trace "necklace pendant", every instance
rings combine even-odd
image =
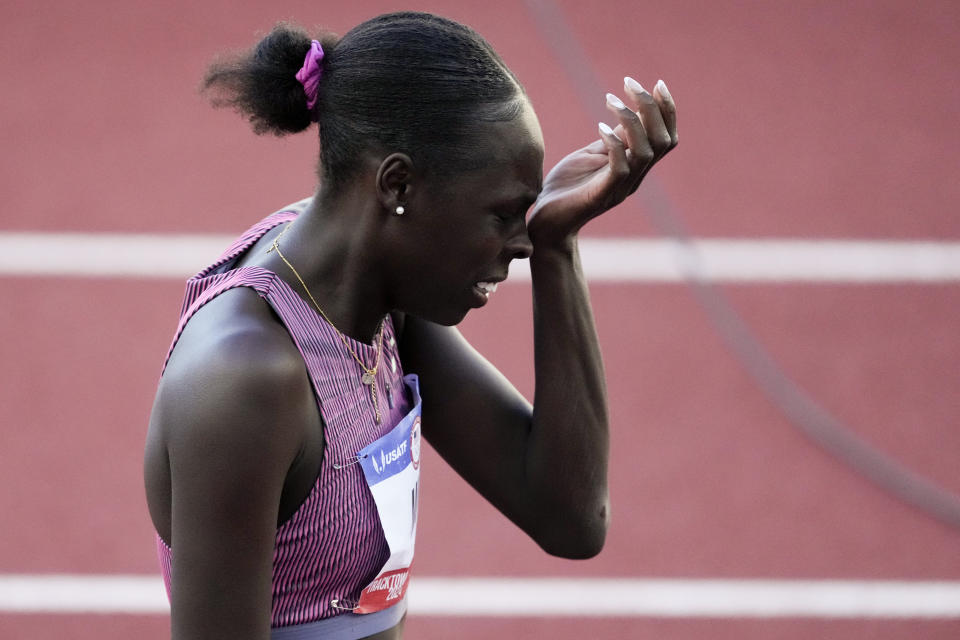
[[[363,384],[369,386],[374,384],[375,380],[375,375],[369,371],[365,371],[362,376],[361,381]]]

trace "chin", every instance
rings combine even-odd
[[[464,299],[462,295],[458,297],[456,292],[437,290],[431,292],[427,295],[421,295],[416,299],[410,299],[406,305],[398,305],[399,310],[405,313],[435,324],[443,326],[454,326],[459,324],[476,305],[468,299]]]
[[[413,312],[415,311],[406,312],[421,319],[443,326],[456,326],[463,320],[470,310],[469,308],[454,309],[448,308],[446,309],[437,309],[425,310],[421,312]]]
[[[469,309],[461,311],[449,313],[435,318],[432,318],[431,321],[442,326],[456,326],[463,320],[468,313]]]

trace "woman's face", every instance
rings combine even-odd
[[[399,220],[400,250],[397,256],[397,271],[403,274],[392,283],[394,308],[440,324],[451,325],[460,322],[469,310],[485,305],[495,284],[505,279],[512,259],[529,257],[532,247],[526,232],[526,214],[542,187],[543,143],[539,123],[528,103],[521,116],[510,122],[491,123],[478,141],[477,150],[486,160],[482,168],[416,185],[405,205],[407,213]]]

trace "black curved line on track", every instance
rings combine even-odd
[[[821,406],[788,375],[763,346],[720,289],[702,276],[699,254],[677,211],[660,183],[648,174],[642,192],[645,206],[658,233],[679,243],[683,250],[681,265],[685,280],[702,310],[731,353],[766,397],[801,433],[835,458],[911,507],[952,527],[960,528],[960,497],[929,480],[866,441]],[[602,119],[609,114],[593,99],[606,93],[599,84],[589,57],[558,6],[551,0],[524,0],[527,8],[542,36],[564,68],[576,90],[585,111]]]

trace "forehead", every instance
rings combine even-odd
[[[476,152],[483,155],[484,162],[481,168],[464,177],[463,186],[473,186],[479,191],[497,197],[525,197],[535,198],[541,188],[544,150],[542,133],[536,116],[529,103],[525,103],[524,109],[520,116],[510,121],[489,123]]]
[[[488,151],[492,161],[502,165],[529,162],[538,162],[541,170],[544,151],[543,138],[538,119],[529,103],[525,102],[525,106],[519,117],[509,121],[490,123],[489,128],[489,133],[485,142],[489,147]]]

